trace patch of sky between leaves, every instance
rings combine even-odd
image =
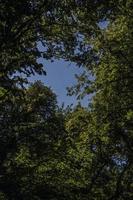
[[[107,28],[109,24],[109,21],[105,20],[101,21],[98,23],[99,28],[103,30]]]
[[[75,96],[69,96],[68,97],[66,88],[69,87],[70,87],[76,84],[75,74],[80,74],[82,73],[82,69],[77,67],[74,63],[70,63],[63,60],[54,60],[54,62],[47,61],[41,58],[37,60],[39,61],[38,62],[43,64],[44,68],[46,71],[47,75],[45,77],[44,75],[42,76],[39,75],[33,76],[29,80],[33,82],[37,80],[41,80],[46,86],[50,87],[57,96],[57,98],[59,105],[60,105],[64,104],[65,106],[70,105],[76,106],[79,102]],[[81,105],[84,106],[88,106],[89,102],[88,97],[85,97],[84,99],[80,101]]]
[[[56,60],[58,59],[54,59],[53,62],[50,61],[43,58],[39,58],[38,61],[38,63],[42,63],[47,75],[45,76],[36,75],[29,78],[29,81],[33,82],[37,80],[41,80],[46,86],[50,87],[57,96],[57,99],[60,106],[61,106],[63,103],[65,107],[69,105],[75,106],[80,102],[82,106],[86,107],[89,103],[89,99],[87,95],[83,100],[77,100],[76,96],[69,96],[68,97],[66,88],[69,87],[70,87],[76,84],[76,81],[75,74],[77,74],[79,75],[83,73],[83,68],[81,68],[77,67],[75,63],[71,63],[62,59]],[[44,50],[40,43],[38,46],[38,47],[40,51],[43,51]]]

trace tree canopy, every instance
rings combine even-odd
[[[132,64],[133,42],[133,4],[132,0],[111,0],[107,1],[103,0],[64,0],[60,1],[28,0],[19,1],[13,0],[0,0],[0,7],[0,116],[0,199],[5,200],[41,200],[45,199],[50,200],[64,200],[68,199],[73,200],[122,200],[133,199],[133,92],[132,88],[133,82],[133,68]],[[56,58],[61,58],[77,64],[77,67],[82,67],[85,71],[79,76],[76,75],[77,80],[77,84],[69,89],[70,95],[77,95],[79,99],[91,94],[92,98],[88,108],[84,108],[79,105],[71,109],[67,109],[59,108],[56,96],[52,90],[39,81],[25,87],[29,76],[39,74],[46,74],[45,68],[39,63],[38,59],[42,58],[53,61]]]

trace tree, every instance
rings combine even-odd
[[[54,174],[56,169],[55,168],[57,163],[61,158],[62,147],[60,146],[61,140],[64,134],[64,129],[63,116],[58,109],[55,96],[51,90],[43,85],[41,82],[36,82],[25,91],[25,95],[23,99],[17,101],[17,96],[12,105],[8,104],[5,109],[6,114],[8,113],[8,116],[6,115],[6,119],[2,119],[3,115],[2,113],[1,118],[1,134],[1,139],[0,143],[1,151],[1,171],[0,186],[2,194],[8,199],[51,199],[57,195],[58,196],[58,188],[56,184],[56,175],[59,179],[58,175]]]
[[[98,2],[96,1],[65,1],[54,1],[34,0],[30,1],[28,0],[20,1],[12,0],[14,1],[6,0],[8,1],[1,0],[0,23],[1,34],[0,35],[0,45],[1,49],[0,53],[1,65],[1,86],[8,90],[13,89],[17,84],[23,85],[23,83],[27,82],[26,77],[36,73],[41,74],[45,73],[42,65],[37,62],[38,58],[44,57],[44,59],[63,58],[77,62],[79,65],[88,62],[92,62],[94,57],[92,54],[92,49],[90,45],[85,47],[83,37],[85,35],[90,38],[94,37],[96,32],[99,32],[98,22],[108,17],[108,11],[115,12],[118,8],[111,10],[115,3],[112,1],[107,2],[103,1]]]
[[[122,2],[118,1],[116,7],[109,15],[104,23],[106,23],[107,27],[100,30],[98,35],[94,38],[91,39],[86,37],[85,40],[90,42],[93,46],[93,55],[97,55],[97,60],[93,60],[92,64],[86,62],[86,72],[80,77],[78,77],[78,84],[74,89],[76,93],[83,88],[83,95],[89,94],[92,92],[94,96],[91,105],[91,117],[92,115],[91,125],[88,133],[92,133],[93,144],[96,156],[95,160],[96,164],[93,168],[95,174],[91,190],[89,193],[91,195],[90,199],[95,199],[99,198],[104,199],[132,199],[133,196],[132,191],[132,178],[133,169],[132,150],[133,139],[132,134],[133,128],[132,124],[133,102],[133,96],[132,85],[133,81],[132,72],[132,49],[133,45],[132,40],[132,30],[131,28],[133,24],[131,7],[132,3],[131,1]],[[90,81],[88,78],[88,71],[93,77]],[[116,9],[118,13],[114,15],[115,9]],[[100,169],[98,173],[97,169]]]

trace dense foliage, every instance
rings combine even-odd
[[[132,0],[111,0],[107,1],[103,0],[64,0],[60,1],[28,0],[19,1],[13,0],[0,0],[0,105],[0,199],[5,200],[41,200],[45,199],[50,200],[89,200],[127,200],[133,199],[133,91],[132,87],[133,83],[133,68],[132,64],[133,42],[133,4]],[[44,74],[46,73],[42,65],[37,62],[40,57],[47,59],[61,58],[75,62],[78,66],[83,67],[84,73],[77,77],[77,84],[69,89],[69,93],[78,95],[78,98],[82,98],[87,95],[92,94],[92,99],[88,108],[83,108],[79,105],[72,109],[68,109],[64,110],[59,108],[56,99],[56,95],[39,81],[25,88],[25,83],[28,83],[28,77],[35,74]]]

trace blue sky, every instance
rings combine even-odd
[[[47,75],[45,77],[44,75],[42,76],[36,75],[30,79],[33,83],[36,80],[41,80],[44,84],[45,85],[50,87],[57,96],[57,98],[59,105],[65,104],[65,106],[73,104],[74,105],[76,105],[78,102],[75,96],[69,97],[71,96],[67,96],[67,92],[66,87],[68,87],[74,85],[76,82],[75,76],[73,75],[77,74],[82,73],[82,68],[77,67],[74,63],[70,63],[63,60],[54,60],[54,62],[46,61],[45,59],[41,58],[37,60],[39,61],[38,62],[43,64],[44,68],[46,71]],[[103,22],[99,22],[98,24],[101,29],[106,29],[109,23],[108,21],[101,21]],[[89,103],[89,98],[88,96],[82,100],[81,103],[83,106],[87,106]],[[42,52],[44,49],[44,47],[42,47],[41,43],[38,43],[38,47]]]
[[[41,80],[46,86],[50,87],[57,96],[57,98],[59,105],[62,105],[63,102],[65,106],[73,104],[74,105],[75,105],[79,102],[78,101],[75,96],[69,97],[71,96],[67,96],[67,92],[66,87],[70,87],[74,85],[76,83],[75,74],[79,74],[83,72],[82,68],[80,68],[73,63],[70,63],[63,60],[54,60],[54,62],[51,62],[46,60],[42,58],[38,59],[38,62],[43,64],[44,68],[46,71],[47,75],[45,77],[44,75],[42,76],[36,75],[31,77],[29,81],[33,82],[37,80]],[[101,29],[106,29],[109,23],[108,21],[102,21],[98,23],[98,24]],[[87,96],[87,97],[82,100],[81,103],[84,106],[88,106],[90,98],[92,98]],[[44,48],[40,42],[37,44],[39,50],[41,51],[45,50],[45,46]]]
[[[73,104],[74,105],[76,105],[78,102],[75,96],[69,97],[71,96],[67,96],[67,92],[66,87],[74,85],[76,82],[75,76],[73,76],[77,73],[82,73],[82,68],[77,67],[74,63],[70,63],[63,60],[55,60],[54,62],[46,61],[42,58],[38,60],[40,61],[38,62],[43,63],[44,68],[46,71],[47,75],[45,77],[44,75],[42,76],[36,75],[31,78],[32,83],[33,82],[36,80],[41,80],[44,84],[45,85],[50,87],[57,96],[57,99],[60,106],[64,101],[65,106]],[[88,99],[86,96],[86,98],[82,100],[81,104],[84,106],[87,106],[88,104]]]

